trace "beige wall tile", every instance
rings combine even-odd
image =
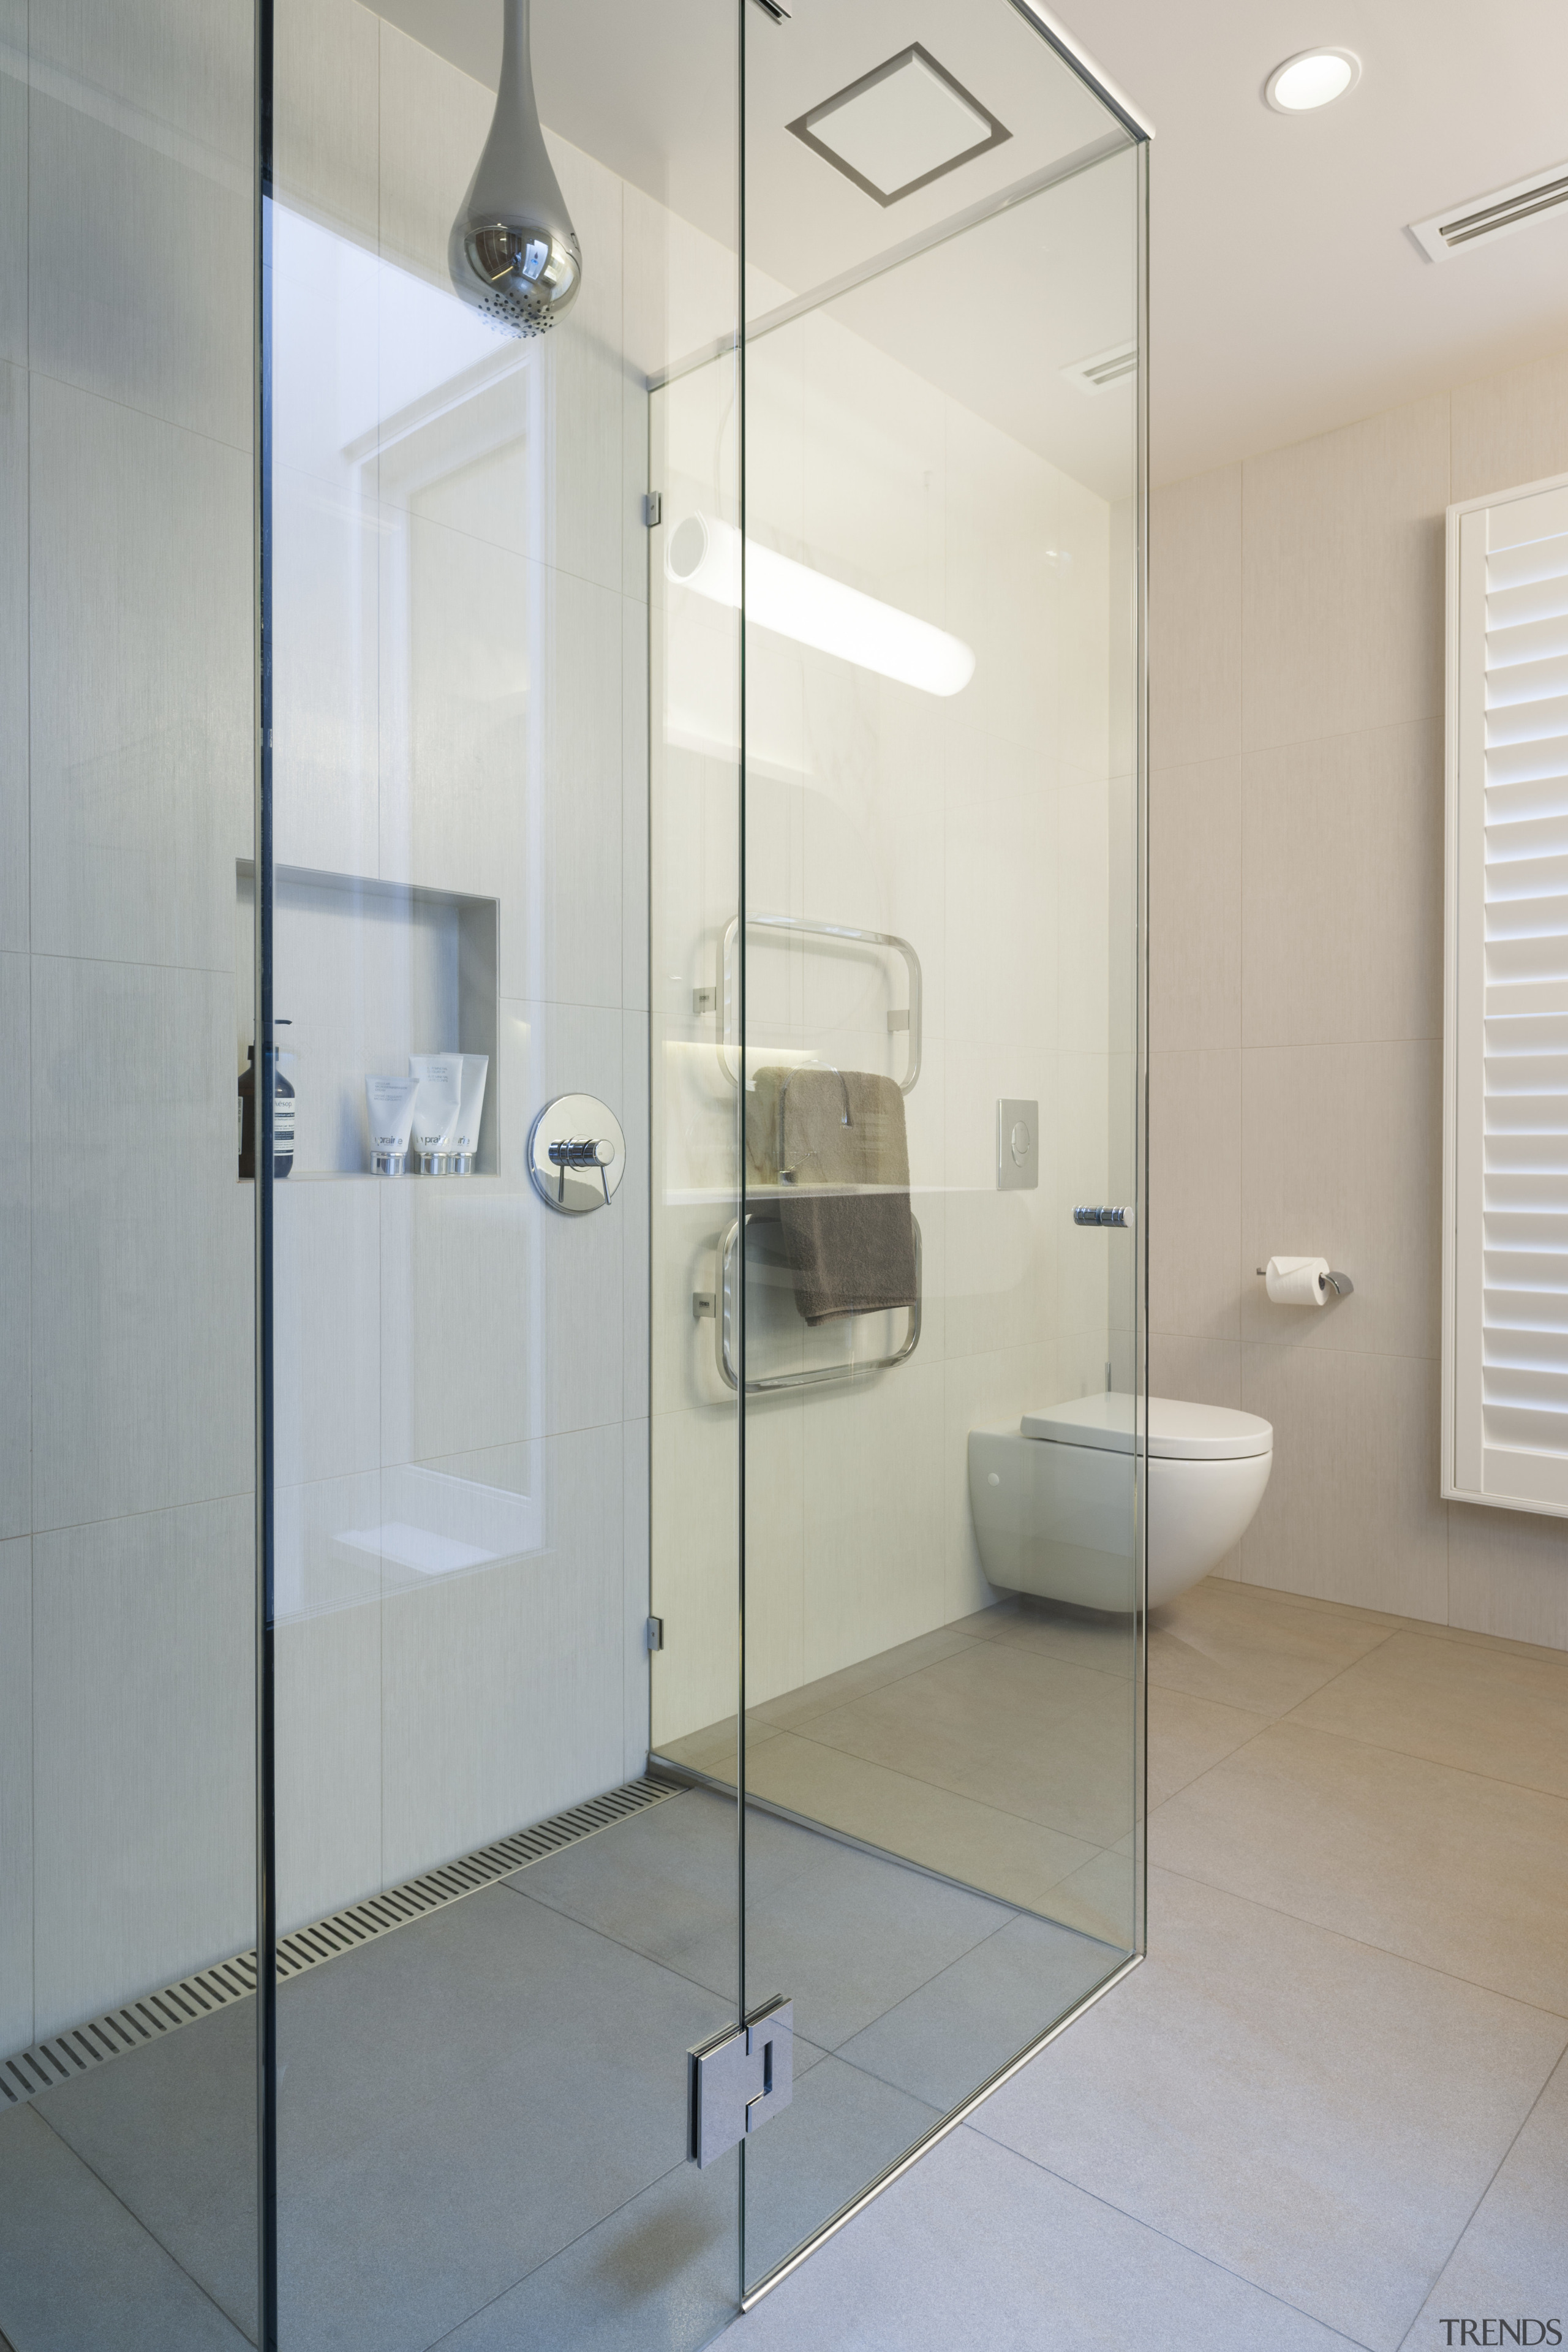
[[[32,1244],[35,1527],[60,1527],[249,1490],[254,1475],[254,1370],[250,1321],[254,1188],[237,1182],[233,975],[37,955],[33,961],[33,1151],[48,1181],[35,1199]]]
[[[275,1634],[277,1888],[279,1932],[305,1924],[382,1888],[381,1611],[378,1601],[282,1623]]]
[[[1453,1503],[1449,1505],[1450,1622],[1456,1627],[1568,1650],[1568,1520]]]
[[[184,32],[199,19],[220,20],[234,47],[231,66],[232,102],[204,126],[203,139],[149,140],[110,118],[118,110],[77,109],[35,86],[28,112],[31,364],[41,373],[245,450],[250,443],[252,412],[252,273],[233,266],[234,255],[248,251],[252,234],[250,166],[253,135],[248,100],[253,37],[237,9],[215,9],[167,14]],[[167,38],[154,44],[178,83],[180,38]],[[115,11],[96,8],[89,13],[111,22]],[[50,10],[57,23],[78,11]]]
[[[1438,1495],[1437,1455],[1438,1376],[1435,1361],[1316,1348],[1252,1344],[1243,1350],[1243,1407],[1268,1419],[1274,1427],[1273,1465],[1268,1487],[1241,1546],[1245,1580],[1443,1623],[1447,1616],[1447,1511]]]
[[[1236,464],[1158,490],[1151,497],[1149,571],[1152,615],[1158,619],[1150,633],[1150,693],[1152,761],[1162,769],[1231,755],[1240,749],[1242,705],[1242,467]]]
[[[1150,1328],[1217,1339],[1234,1339],[1241,1334],[1238,1286],[1241,1227],[1241,1056],[1234,1051],[1157,1054],[1150,1068]]]
[[[1176,1333],[1151,1332],[1149,1341],[1150,1388],[1152,1394],[1241,1409],[1241,1347],[1238,1339],[1219,1339]]]
[[[24,950],[28,943],[28,381],[23,369],[0,363],[0,950]],[[0,73],[0,123],[4,123],[5,93],[16,85]]]
[[[803,1460],[804,1497],[803,1676],[811,1681],[942,1624],[946,1594],[942,1495],[944,1373],[941,1363],[921,1364],[918,1357],[896,1373],[805,1397]]]
[[[45,2034],[91,2016],[111,2002],[242,1949],[254,1940],[254,1543],[248,1496],[75,1527],[34,1538],[36,2032]]]
[[[250,462],[241,451],[34,373],[32,381],[31,499],[32,943],[37,951],[233,970],[234,861],[252,847],[252,554]]]
[[[5,18],[7,49],[5,63],[0,66],[0,358],[25,365],[27,355],[27,85],[20,68],[26,42],[26,12],[13,0]]]
[[[1442,1023],[1444,866],[1444,778],[1442,725],[1430,721],[1254,751],[1245,760],[1242,878],[1243,1038],[1248,1047],[1347,1040],[1440,1037]]]
[[[9,1107],[0,1157],[0,1328],[6,1334],[0,1350],[0,1538],[23,1535],[31,1528],[31,1423],[30,1110],[29,960],[24,955],[0,952],[0,1097]]]
[[[274,0],[273,166],[275,185],[283,203],[375,237],[378,199],[377,120],[379,20],[360,0]]]
[[[0,1543],[0,2056],[22,2049],[33,2040],[33,1785],[31,1545],[25,1537]]]
[[[1440,1294],[1441,1048],[1436,1040],[1305,1045],[1245,1051],[1242,1063],[1242,1334],[1300,1350],[1366,1349],[1407,1355],[1436,1354]],[[1253,1271],[1274,1255],[1321,1255],[1351,1276],[1355,1291],[1318,1309],[1275,1306]]]
[[[1568,471],[1568,353],[1567,350],[1457,388],[1452,395],[1452,499],[1460,502]]]
[[[1443,516],[1448,495],[1448,400],[1444,394],[1247,462],[1244,469],[1245,743],[1250,748],[1439,716],[1443,693]]]
[[[1150,1044],[1154,1052],[1235,1046],[1241,1042],[1243,880],[1242,762],[1232,758],[1154,772],[1149,787],[1150,929]]]
[[[389,1596],[383,1609],[383,1874],[389,1885],[615,1784],[623,1758],[621,1431],[616,1427],[552,1439],[545,1451],[546,1549],[479,1571],[426,1580],[422,1589]]]

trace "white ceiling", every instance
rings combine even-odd
[[[1051,0],[1056,14],[1152,120],[1152,466],[1160,481],[1298,439],[1568,344],[1568,211],[1440,265],[1426,261],[1404,233],[1405,224],[1568,159],[1568,10],[1562,0]],[[1275,63],[1316,45],[1352,48],[1363,62],[1358,88],[1321,112],[1289,119],[1265,107],[1261,86]]]
[[[1438,265],[1424,258],[1405,225],[1568,158],[1568,6],[1561,0],[1052,0],[1053,13],[1152,121],[1152,467],[1158,482],[1281,445],[1568,343],[1568,212]],[[766,58],[769,124],[753,119],[753,174],[766,137],[769,204],[753,207],[747,231],[752,257],[783,287],[809,287],[1090,137],[1102,124],[1058,66],[1038,73],[1036,38],[1000,0],[793,0],[793,25],[776,30],[746,11],[756,92]],[[535,63],[546,121],[722,236],[732,208],[732,17],[719,0],[535,0]],[[782,132],[784,121],[918,37],[1019,135],[886,214]],[[926,370],[1028,442],[1031,381],[1053,456],[1096,486],[1118,467],[1123,427],[1061,387],[1054,371],[1124,331],[1120,317],[1102,333],[1092,305],[1058,276],[1048,303],[1030,286],[1017,334],[1004,320],[1001,284],[969,287],[937,349],[921,320]],[[499,60],[500,0],[377,0],[383,13],[492,85]],[[1363,78],[1348,97],[1316,114],[1285,118],[1263,104],[1265,77],[1280,59],[1310,46],[1345,46],[1362,57]],[[1125,240],[1105,219],[1084,248],[1090,278],[1125,299]],[[901,341],[890,307],[864,298],[865,330],[891,348]],[[1021,394],[1002,415],[999,386]]]

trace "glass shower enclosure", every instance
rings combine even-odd
[[[34,1],[0,16],[0,1052],[16,1118],[0,1180],[7,1356],[0,1417],[0,2336],[17,2352],[99,2345],[695,2352],[1138,1960],[1143,1944],[1144,845],[1142,651],[1147,139],[1126,108],[1017,0],[868,0],[852,10],[738,0]],[[512,337],[454,289],[450,238],[491,124],[506,18],[520,32],[582,283],[546,332]],[[1036,1496],[996,1549],[1023,1417],[1108,1392],[1121,1446]]]

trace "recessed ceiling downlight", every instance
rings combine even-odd
[[[1314,110],[1332,102],[1352,89],[1360,77],[1360,59],[1352,52],[1341,49],[1317,49],[1294,56],[1278,66],[1268,78],[1264,93],[1267,103],[1277,111],[1293,113]]]

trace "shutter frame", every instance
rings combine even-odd
[[[1447,511],[1442,1440],[1440,1488],[1445,1498],[1568,1517],[1568,733],[1562,716],[1568,691],[1568,474],[1451,507]]]

